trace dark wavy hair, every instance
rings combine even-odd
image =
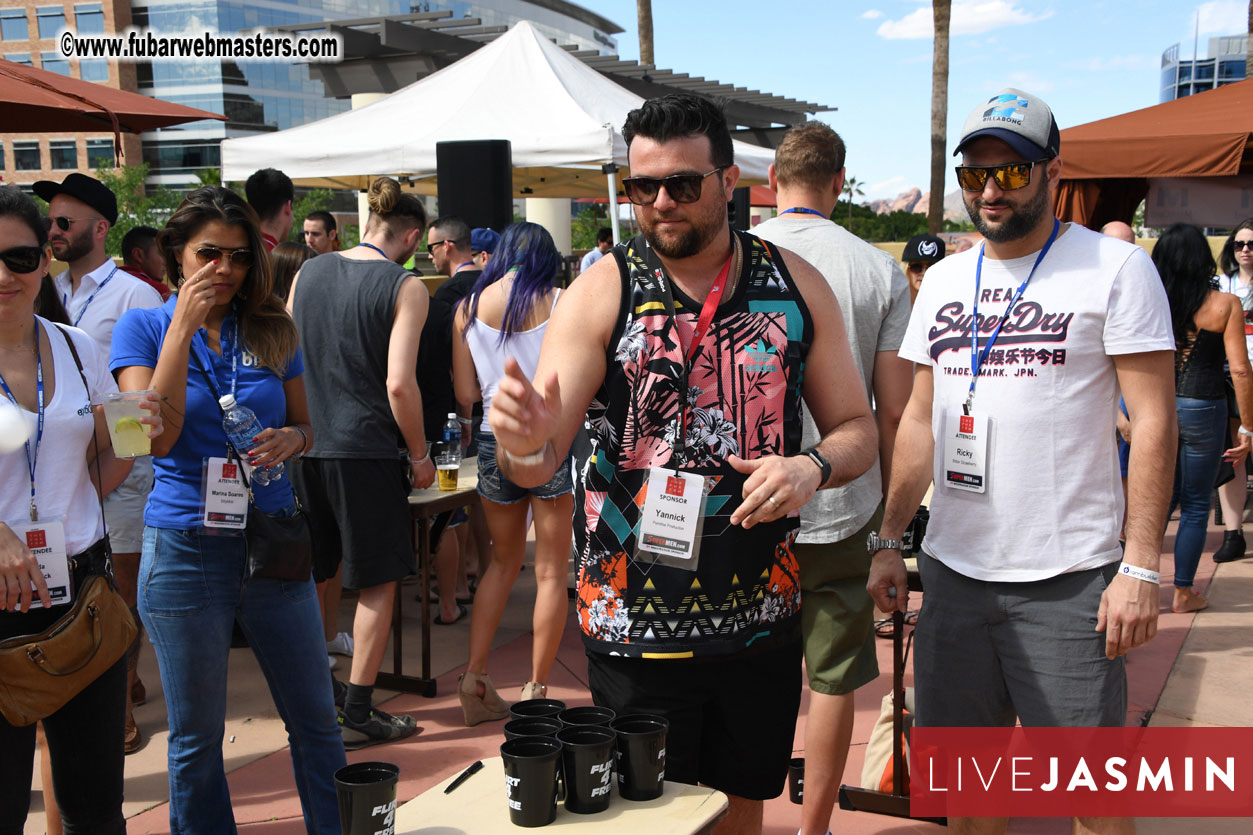
[[[1240,230],[1253,229],[1253,218],[1247,218],[1231,231],[1220,252],[1219,263],[1224,275],[1234,275],[1238,273],[1239,267],[1234,255],[1234,244],[1235,236]]]
[[[1199,228],[1191,224],[1177,223],[1167,229],[1157,241],[1151,256],[1165,288],[1171,309],[1172,323],[1177,346],[1185,346],[1190,333],[1194,330],[1193,318],[1211,291],[1218,289],[1215,277],[1216,264],[1207,239]]]
[[[693,135],[704,135],[710,140],[713,165],[726,168],[734,163],[733,145],[723,109],[709,99],[689,94],[672,94],[645,101],[639,108],[629,112],[622,130],[628,149],[636,136],[647,137],[660,143]]]
[[[185,246],[209,222],[218,221],[245,231],[254,259],[234,300],[243,343],[268,367],[280,375],[285,371],[298,346],[297,330],[281,299],[275,293],[272,267],[260,233],[258,216],[252,207],[232,190],[219,186],[206,186],[189,192],[157,237],[165,260],[167,280],[177,288],[183,283],[180,262]]]
[[[511,271],[516,271],[502,321],[498,343],[502,343],[506,337],[520,330],[530,314],[534,304],[552,289],[561,264],[561,257],[549,232],[536,223],[520,222],[509,225],[505,230],[490,261],[476,282],[470,294],[461,303],[468,306],[468,315],[463,335],[475,320],[481,293],[489,286],[499,280]]]
[[[318,252],[301,242],[287,241],[279,244],[271,251],[270,258],[274,279],[274,293],[281,299],[287,299],[294,276],[306,261],[317,256]]]
[[[48,240],[48,221],[41,213],[33,198],[22,192],[17,186],[0,186],[0,217],[15,217],[30,228],[37,240],[37,246],[43,248]]]

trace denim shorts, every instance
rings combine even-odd
[[[498,467],[496,457],[497,444],[492,433],[484,432],[479,436],[478,459],[478,492],[484,499],[501,504],[513,504],[529,496],[545,499],[555,498],[571,493],[573,489],[571,459],[568,455],[549,482],[539,487],[531,488],[520,487],[503,476]]]

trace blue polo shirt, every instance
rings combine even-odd
[[[224,348],[222,356],[209,349],[203,328],[191,342],[192,359],[187,376],[185,421],[177,442],[167,456],[154,457],[155,483],[146,505],[144,519],[149,527],[183,530],[200,527],[202,484],[205,462],[209,457],[227,457],[228,447],[217,400],[199,369],[207,368],[219,392],[230,393],[233,374],[237,374],[235,389],[236,400],[254,411],[263,427],[282,427],[287,423],[283,383],[303,373],[302,357],[298,348],[282,377],[266,367],[245,347],[240,350],[230,343],[235,319],[233,311],[223,322]],[[115,373],[129,366],[154,368],[178,299],[173,295],[161,308],[130,310],[120,318],[114,330],[109,369]],[[254,498],[259,510],[272,513],[291,505],[293,495],[289,473],[276,483],[253,487]],[[232,356],[236,356],[233,373]]]

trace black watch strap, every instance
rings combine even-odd
[[[820,487],[825,484],[830,480],[832,472],[832,467],[829,461],[818,451],[816,447],[812,447],[802,451],[801,454],[807,457],[817,465],[821,472],[821,476]]]

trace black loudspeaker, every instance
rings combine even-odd
[[[501,232],[513,221],[513,197],[511,147],[509,140],[437,141],[436,146],[438,189],[438,207],[440,216],[457,216],[472,228],[485,227]]]
[[[739,187],[733,190],[732,200],[728,203],[729,221],[731,228],[746,231],[750,229],[751,214],[750,203],[750,187]]]

